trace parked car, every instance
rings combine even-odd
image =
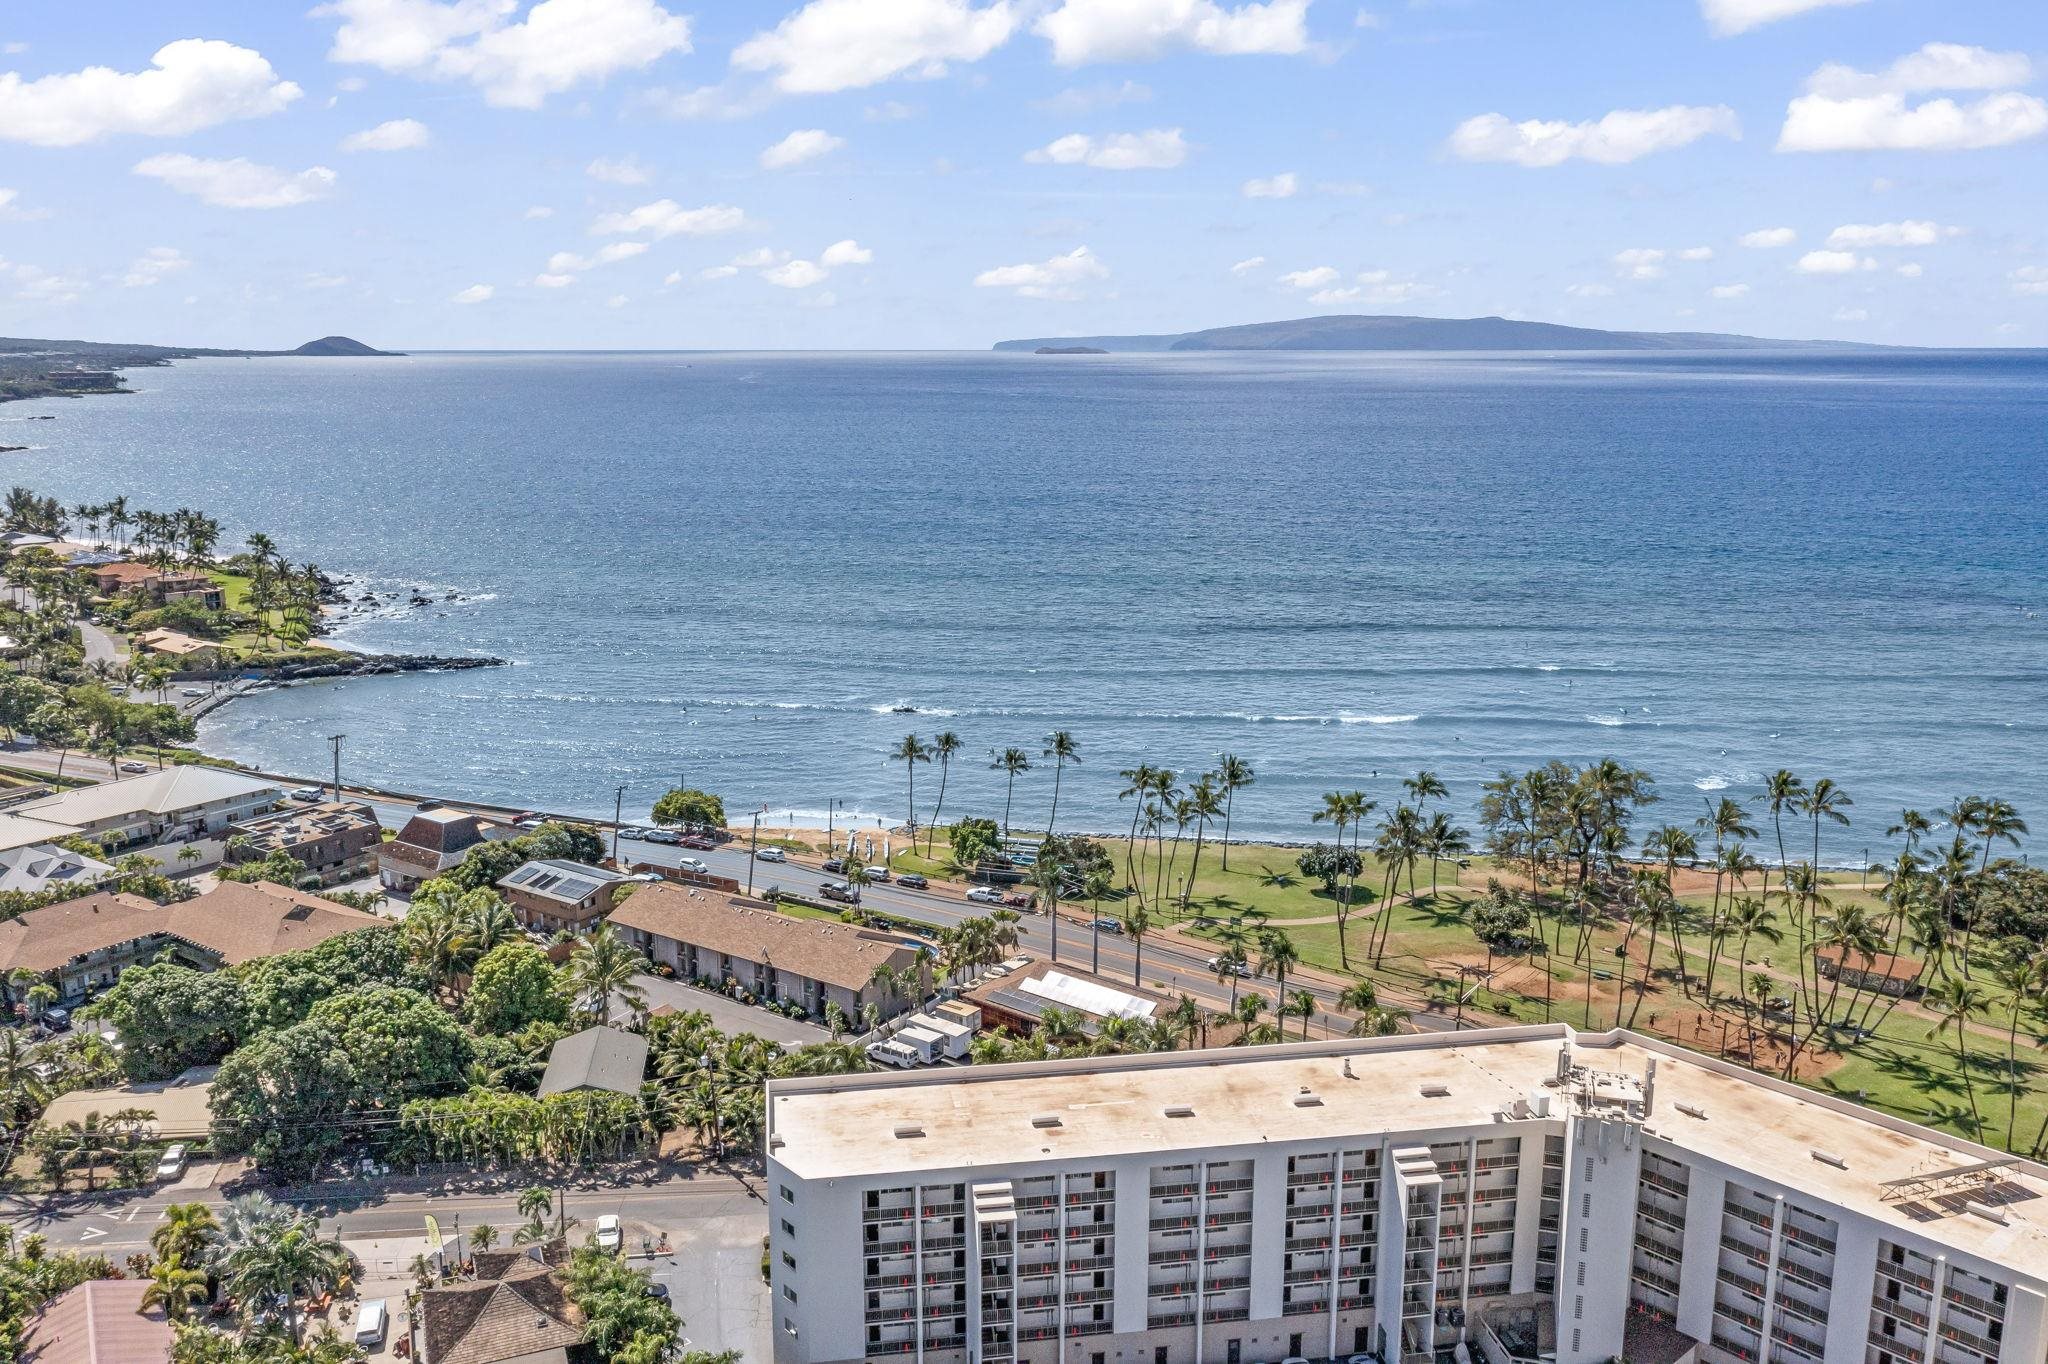
[[[885,866],[871,866],[864,869],[867,879],[873,883],[884,883],[890,881],[892,872]]]
[[[383,1344],[388,1327],[388,1312],[386,1300],[380,1298],[368,1300],[362,1303],[358,1315],[354,1342],[359,1346],[379,1347]]]
[[[182,1143],[170,1145],[163,1153],[156,1167],[156,1177],[160,1180],[176,1180],[184,1174],[188,1156],[188,1147]]]
[[[597,1219],[595,1233],[595,1242],[598,1249],[611,1253],[619,1252],[623,1244],[621,1218],[615,1214],[602,1214]]]
[[[146,763],[133,760],[129,760],[119,763],[119,771],[130,774],[139,774],[146,773],[149,769]]]
[[[192,687],[182,688],[180,694],[183,698],[191,699],[203,698],[206,694],[203,689]]]
[[[1005,907],[1029,911],[1034,908],[1033,896],[1023,893],[1013,893],[1002,896],[1002,903]]]
[[[702,860],[694,857],[681,857],[677,864],[681,870],[700,875],[711,875],[711,870],[708,864]]]
[[[781,848],[772,846],[758,849],[754,855],[757,860],[774,863],[783,863],[787,860],[785,851]]]
[[[679,837],[678,842],[681,846],[697,850],[711,850],[717,846],[714,840],[702,834],[686,834]]]
[[[823,861],[822,870],[827,873],[834,874],[843,874],[845,867],[844,859],[834,857]]]
[[[323,794],[323,789],[318,786],[305,786],[295,789],[289,793],[289,798],[294,801],[305,803],[311,803],[321,801]]]
[[[890,1039],[869,1044],[865,1050],[870,1061],[906,1069],[913,1068],[923,1063],[923,1058],[919,1052],[901,1042]]]
[[[1236,962],[1232,968],[1232,973],[1241,978],[1252,978],[1254,973],[1250,965],[1245,962]],[[1211,972],[1219,972],[1225,969],[1226,964],[1223,958],[1219,956],[1212,956],[1207,961],[1206,965]]]
[[[897,886],[908,889],[923,890],[928,888],[928,880],[924,875],[913,872],[899,874],[895,879]]]
[[[1107,916],[1102,916],[1094,920],[1094,928],[1102,932],[1120,935],[1125,932],[1124,923],[1118,918]]]
[[[680,835],[671,830],[657,828],[649,830],[644,836],[644,841],[651,843],[669,846],[679,845],[681,840]]]
[[[821,885],[820,893],[825,899],[848,903],[858,903],[858,892],[849,882],[827,882]]]
[[[991,887],[977,886],[967,891],[965,898],[972,903],[1000,905],[1004,903],[1004,897],[1001,891]]]
[[[53,1006],[45,1010],[40,1018],[42,1023],[50,1032],[62,1032],[70,1029],[71,1021],[69,1011],[62,1007]]]

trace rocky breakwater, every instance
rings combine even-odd
[[[329,659],[281,666],[268,672],[271,678],[280,682],[421,672],[440,672],[506,666],[506,660],[487,656],[445,656],[397,654],[364,654],[342,659]]]

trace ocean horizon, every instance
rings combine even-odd
[[[1749,798],[1772,769],[1833,778],[1855,798],[1853,829],[1827,837],[1829,860],[1855,861],[1906,804],[1932,811],[1965,793],[2001,796],[2038,820],[2048,789],[2038,761],[2048,729],[2048,351],[1953,351],[1508,354],[1216,353],[1052,357],[990,352],[492,352],[355,360],[200,360],[127,373],[135,395],[8,404],[0,426],[48,412],[8,477],[63,499],[205,509],[227,525],[226,546],[257,530],[379,600],[336,617],[335,642],[371,651],[497,654],[509,668],[301,685],[238,700],[201,722],[203,747],[278,771],[325,772],[328,734],[345,732],[345,776],[374,784],[609,817],[620,784],[631,816],[679,780],[721,791],[733,816],[903,820],[905,772],[885,756],[906,731],[960,733],[945,813],[1001,815],[1005,791],[986,754],[1071,729],[1083,751],[1059,793],[1062,828],[1128,829],[1115,772],[1143,760],[1193,774],[1233,751],[1258,770],[1236,805],[1233,835],[1305,840],[1322,790],[1357,787],[1390,806],[1402,775],[1437,770],[1469,823],[1483,780],[1500,770],[1613,756],[1652,772],[1663,799],[1647,820],[1691,823],[1709,798]],[[1036,770],[1018,781],[1013,822],[1042,828],[1053,783]],[[917,815],[929,817],[939,771],[919,768]]]

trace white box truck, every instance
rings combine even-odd
[[[936,1034],[941,1040],[940,1056],[946,1059],[963,1060],[967,1058],[974,1033],[972,1029],[958,1022],[936,1016],[930,1013],[921,1013],[909,1019],[909,1027]]]
[[[945,1039],[938,1033],[912,1023],[897,1031],[890,1040],[913,1049],[919,1056],[921,1065],[937,1062],[945,1047]]]

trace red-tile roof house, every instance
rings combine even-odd
[[[47,1303],[29,1323],[22,1341],[21,1364],[169,1364],[174,1332],[161,1308],[142,1313],[141,1298],[149,1286],[147,1280],[91,1280],[74,1287]]]

